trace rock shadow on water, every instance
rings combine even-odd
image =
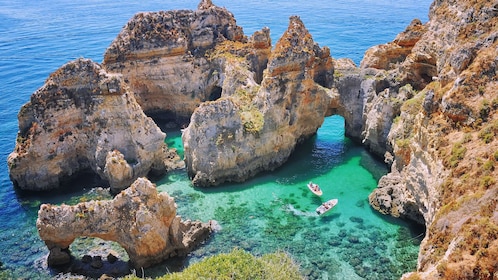
[[[142,278],[150,278],[154,279],[171,273],[180,272],[184,270],[185,268],[189,266],[189,257],[180,257],[176,256],[178,257],[173,257],[166,260],[160,263],[145,269],[142,271],[138,270],[134,270],[135,276]]]
[[[40,268],[49,270],[52,275],[63,274],[68,274],[85,276],[93,279],[97,279],[104,275],[115,278],[122,277],[131,274],[133,270],[126,252],[120,245],[114,242],[101,240],[100,238],[80,237],[75,240],[71,245],[69,250],[70,254],[70,261],[65,265],[48,266],[47,257],[45,256],[40,260],[39,264]]]
[[[85,276],[90,278],[97,279],[105,275],[109,276],[114,278],[123,277],[132,273],[132,270],[130,266],[128,261],[118,260],[112,260],[109,258],[103,258],[100,256],[91,256],[87,255],[81,258],[73,258],[73,259],[70,265],[52,268],[57,274],[62,273],[68,273]]]
[[[80,199],[90,198],[87,200],[98,199],[98,195],[106,199],[110,197],[108,182],[101,179],[92,171],[82,171],[73,177],[69,178],[61,184],[58,189],[46,192],[23,190],[18,188],[14,188],[18,200],[21,205],[26,205],[25,201],[36,201],[40,203],[36,205],[28,205],[35,207],[37,212],[40,204],[45,203],[56,204],[71,203],[67,201],[77,197]],[[107,193],[103,192],[107,189]],[[102,191],[97,190],[102,188]]]

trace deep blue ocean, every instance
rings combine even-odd
[[[193,188],[187,179],[185,171],[173,172],[157,182],[158,188],[174,196],[178,205],[178,214],[185,218],[207,220],[216,219],[222,227],[209,241],[185,259],[173,264],[163,264],[145,271],[146,275],[155,276],[186,266],[205,257],[238,247],[257,255],[282,250],[288,252],[301,266],[302,272],[310,279],[397,279],[405,272],[415,269],[419,245],[420,230],[404,222],[381,216],[369,207],[367,197],[387,169],[382,163],[373,158],[361,147],[344,137],[343,119],[338,116],[328,117],[316,136],[298,148],[287,164],[269,174],[263,174],[243,184],[226,185],[208,190]],[[35,224],[37,212],[41,203],[77,203],[93,193],[90,187],[67,191],[58,190],[47,194],[26,194],[15,191],[9,178],[6,160],[14,148],[17,131],[17,113],[33,92],[42,85],[49,74],[68,61],[81,57],[90,58],[101,63],[105,51],[127,21],[137,12],[179,9],[196,9],[198,1],[162,0],[132,1],[74,0],[0,0],[0,253],[0,278],[50,279],[58,272],[46,268],[44,261],[48,252],[38,235]],[[349,57],[359,64],[367,47],[392,41],[415,17],[426,23],[430,0],[344,0],[244,1],[212,0],[217,6],[224,6],[232,12],[248,36],[266,26],[270,28],[274,45],[287,27],[290,15],[299,15],[317,43],[329,47],[334,58]],[[339,198],[339,205],[324,216],[318,217],[313,210],[324,200],[310,194],[305,185],[310,180],[320,183],[328,197]],[[168,131],[167,144],[182,149],[179,131]],[[71,250],[76,255],[87,247],[75,245]]]

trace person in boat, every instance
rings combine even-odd
[[[327,202],[323,202],[325,203],[322,203],[322,205],[325,209],[329,209],[330,207],[328,203]]]
[[[318,190],[319,192],[319,189],[318,185],[313,183],[310,181],[310,183],[309,183],[313,191],[317,192]]]

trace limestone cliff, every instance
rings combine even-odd
[[[389,44],[375,47],[368,51],[361,65],[363,70],[375,71],[379,81],[387,86],[389,94],[385,100],[389,107],[400,101],[399,112],[391,122],[387,140],[393,152],[387,154],[392,166],[391,172],[380,180],[379,187],[369,197],[373,207],[384,213],[424,222],[427,228],[427,233],[420,250],[417,272],[405,276],[411,279],[495,279],[498,274],[498,190],[497,181],[498,143],[496,136],[498,132],[498,82],[496,69],[498,64],[498,3],[494,1],[435,1],[431,6],[428,23],[422,25],[415,20],[400,37],[410,33],[419,39],[400,45],[399,38]],[[411,93],[400,98],[401,88],[411,87]]]
[[[222,97],[218,100],[201,104],[192,115],[190,124],[183,134],[185,157],[188,173],[195,185],[202,186],[216,185],[228,181],[243,181],[264,170],[272,170],[285,162],[297,144],[315,133],[322,123],[326,115],[331,113],[329,107],[337,102],[337,95],[330,88],[333,82],[333,63],[328,48],[321,48],[316,44],[300,19],[294,16],[290,18],[289,26],[271,53],[266,70],[264,71],[261,84],[256,81],[248,60],[243,51],[237,53],[229,52],[233,48],[225,45],[215,49],[214,58],[223,61],[224,69],[222,69],[224,77]],[[245,48],[241,43],[232,43],[237,48]]]
[[[288,28],[272,51],[269,29],[263,29],[247,39],[229,11],[202,0],[197,11],[178,11],[138,14],[130,20],[106,52],[103,67],[84,60],[69,63],[52,75],[19,114],[20,131],[15,150],[9,158],[10,178],[22,188],[46,189],[59,184],[60,180],[84,169],[91,169],[119,188],[149,170],[162,170],[164,165],[164,136],[141,111],[137,101],[147,113],[178,122],[191,122],[183,134],[187,171],[196,186],[209,186],[228,181],[242,181],[264,170],[272,170],[285,162],[298,143],[314,134],[328,115],[339,114],[344,117],[346,134],[389,163],[392,171],[380,180],[378,188],[369,197],[371,205],[382,213],[413,220],[426,225],[427,233],[421,247],[417,272],[405,277],[429,279],[490,279],[497,277],[498,241],[497,181],[498,143],[498,84],[496,71],[498,52],[498,5],[495,1],[437,0],[432,4],[427,24],[415,20],[389,44],[371,47],[358,67],[348,59],[332,60],[328,48],[316,45],[299,17],[291,17]]]
[[[218,45],[226,41],[243,43],[248,41],[241,28],[237,26],[234,17],[228,10],[214,5],[209,1],[201,1],[197,10],[183,10],[152,12],[136,14],[125,26],[105,52],[103,65],[108,71],[121,73],[136,96],[138,102],[146,113],[154,118],[172,121],[182,125],[187,124],[194,109],[203,102],[216,99],[220,97],[223,80],[222,74],[219,70],[220,66],[206,55]],[[266,62],[265,53],[254,52],[251,65],[256,72],[261,72]],[[269,48],[271,44],[263,47]],[[263,66],[259,65],[261,61]]]
[[[166,193],[158,193],[154,185],[145,178],[139,178],[127,189],[118,194],[113,200],[105,200],[84,202],[73,206],[65,205],[58,206],[45,204],[41,205],[38,213],[37,228],[40,236],[49,249],[48,264],[54,266],[69,263],[70,259],[69,245],[78,237],[97,237],[105,240],[117,242],[126,250],[132,266],[136,268],[147,267],[161,262],[170,257],[179,255],[184,256],[196,246],[207,238],[210,233],[210,225],[200,222],[182,221],[180,216],[176,216],[176,205],[173,198]]]
[[[101,66],[87,59],[79,59],[67,63],[50,75],[45,84],[31,96],[31,101],[24,105],[19,112],[19,131],[15,149],[8,158],[10,177],[16,187],[27,190],[44,190],[58,188],[63,181],[83,171],[91,170],[110,183],[115,192],[130,185],[137,177],[146,175],[151,171],[166,172],[166,148],[164,142],[165,135],[149,117],[145,116],[132,93],[119,75],[107,73]]]

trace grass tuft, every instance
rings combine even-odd
[[[256,257],[241,249],[234,249],[232,252],[209,257],[197,263],[191,265],[183,271],[165,275],[155,279],[164,280],[215,279],[220,280],[243,279],[252,279],[285,280],[304,279],[299,272],[299,267],[286,253],[280,252],[267,254],[260,257]],[[124,278],[126,280],[141,279],[131,275]]]

